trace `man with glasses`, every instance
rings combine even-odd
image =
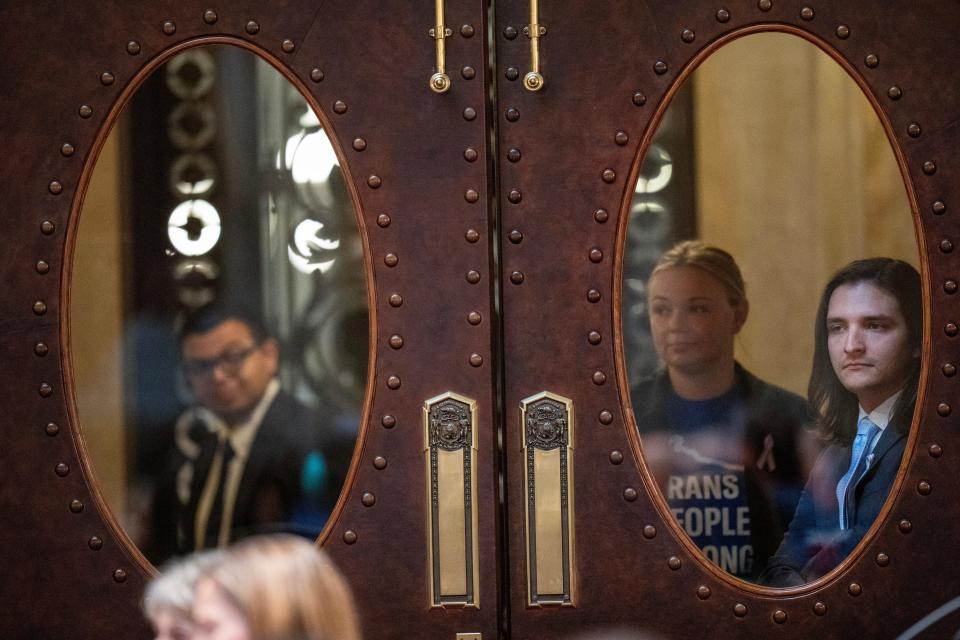
[[[279,363],[278,343],[268,335],[257,317],[242,310],[209,305],[187,315],[180,333],[179,344],[183,375],[196,403],[180,417],[175,428],[177,455],[169,490],[175,494],[176,538],[175,551],[182,553],[213,547],[223,547],[239,537],[271,531],[297,531],[301,524],[294,514],[303,511],[307,501],[327,481],[325,461],[317,448],[319,421],[316,414],[282,390],[276,377]]]

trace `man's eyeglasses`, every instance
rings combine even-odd
[[[188,378],[201,379],[211,377],[217,367],[221,368],[223,372],[229,375],[237,375],[247,359],[260,345],[253,345],[244,349],[231,349],[212,359],[191,359],[183,362],[183,369]]]

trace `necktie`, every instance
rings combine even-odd
[[[851,458],[850,467],[838,483],[836,491],[839,507],[839,521],[841,531],[851,528],[855,506],[854,496],[857,482],[866,469],[868,454],[868,446],[880,429],[865,415],[859,422],[856,436],[851,447]]]
[[[198,521],[196,540],[203,543],[196,548],[216,548],[218,544],[224,507],[224,497],[230,465],[235,454],[228,437],[222,437],[218,443],[218,448],[209,471],[209,477],[204,481],[204,486],[211,482],[215,482],[213,499],[205,522]]]

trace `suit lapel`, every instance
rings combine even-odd
[[[905,438],[905,434],[901,433],[894,424],[890,424],[883,431],[871,455],[869,467],[862,473],[856,484],[857,488],[866,479],[873,475],[876,471],[884,457],[896,444]]]

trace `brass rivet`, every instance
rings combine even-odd
[[[87,119],[91,117],[93,112],[91,107],[87,105],[81,105],[78,111],[79,116],[84,119]]]
[[[480,313],[476,311],[471,311],[468,315],[468,323],[475,326],[481,323],[482,317]]]
[[[603,181],[607,183],[613,183],[616,179],[616,174],[614,170],[608,168],[603,171],[601,175]]]
[[[907,130],[909,136],[913,138],[918,138],[921,134],[921,126],[917,123],[910,123]]]
[[[657,534],[657,530],[655,526],[648,524],[643,527],[642,531],[642,535],[647,539],[651,539],[655,538]]]
[[[173,35],[176,31],[176,26],[174,22],[170,20],[162,22],[162,32],[166,35]]]
[[[397,390],[401,386],[401,382],[399,376],[393,375],[388,377],[387,382],[387,387],[392,390]]]
[[[506,119],[510,122],[515,122],[519,120],[520,115],[519,111],[515,108],[511,107],[506,110],[505,115]]]
[[[474,34],[474,27],[469,24],[463,24],[460,29],[460,34],[465,38],[471,38]]]
[[[632,101],[635,106],[641,106],[645,105],[647,100],[645,95],[641,92],[637,91],[632,95]]]
[[[467,121],[473,121],[477,115],[477,111],[472,107],[467,107],[462,111],[463,118]]]
[[[461,74],[464,79],[468,80],[472,80],[476,75],[476,70],[471,66],[464,66],[461,70]]]
[[[682,566],[682,561],[676,556],[669,557],[667,562],[668,566],[671,570],[675,571],[679,570]]]
[[[127,572],[122,569],[116,569],[113,573],[113,579],[118,583],[124,583],[127,579]]]
[[[519,77],[519,70],[515,67],[510,67],[505,70],[504,76],[507,80],[514,81]]]
[[[747,612],[747,608],[743,603],[738,603],[734,605],[733,611],[736,617],[742,617],[746,616]]]
[[[943,239],[940,244],[940,248],[943,253],[951,253],[954,247],[953,242],[947,239]]]
[[[347,105],[342,100],[338,100],[334,102],[333,107],[334,112],[341,115],[347,112]]]
[[[758,4],[758,8],[762,11],[770,11],[772,8],[772,0],[759,0]]]
[[[506,39],[511,40],[515,39],[517,37],[518,33],[517,29],[512,26],[508,26],[504,28],[503,34]]]
[[[925,161],[922,166],[922,169],[925,174],[929,176],[935,174],[937,169],[937,165],[932,161]]]
[[[695,32],[688,28],[681,31],[681,40],[686,43],[692,43],[695,39]]]
[[[955,323],[951,322],[946,324],[944,330],[947,336],[954,337],[958,334],[958,327]]]
[[[388,429],[392,429],[396,424],[396,418],[390,414],[382,416],[381,421],[383,427]]]
[[[391,223],[391,217],[387,214],[380,214],[377,219],[377,224],[382,228],[388,227]]]
[[[376,500],[375,495],[369,492],[365,492],[361,498],[361,503],[366,507],[371,507],[375,504]]]
[[[910,520],[906,519],[899,520],[898,527],[902,534],[909,534],[912,530],[913,526]]]
[[[479,240],[480,236],[479,232],[474,229],[469,229],[465,235],[466,240],[470,243],[475,243]]]
[[[387,464],[386,458],[382,456],[378,456],[374,458],[373,463],[374,468],[378,470],[382,470],[386,468]]]
[[[726,9],[722,8],[717,11],[716,16],[716,20],[721,23],[725,23],[729,21],[731,17],[730,12]]]
[[[33,312],[37,315],[44,315],[47,310],[46,304],[42,301],[36,301],[33,306]]]
[[[69,473],[70,470],[68,465],[64,463],[60,463],[55,466],[55,472],[57,476],[62,477],[66,477]]]
[[[521,159],[522,155],[520,150],[516,148],[510,148],[507,153],[507,158],[510,162],[515,163]]]
[[[103,72],[100,76],[100,82],[105,86],[109,86],[113,84],[115,80],[115,78],[113,74],[109,72]]]
[[[780,624],[785,623],[787,619],[787,615],[785,611],[777,609],[773,614],[772,618],[775,623]]]
[[[638,492],[632,487],[626,487],[623,492],[623,497],[626,501],[631,502],[635,501],[638,496]]]
[[[97,536],[92,536],[88,541],[88,547],[92,550],[97,551],[101,549],[103,545],[103,542],[101,538]]]
[[[589,260],[594,263],[600,263],[603,258],[603,252],[599,248],[595,247],[590,250],[589,255]]]
[[[310,73],[310,77],[313,82],[317,83],[322,82],[325,76],[323,71],[319,68],[313,68]]]
[[[389,253],[384,256],[384,264],[389,267],[395,267],[398,263],[398,256],[393,253]]]
[[[57,181],[51,181],[48,186],[48,190],[51,194],[55,195],[59,195],[64,190],[61,182]]]
[[[255,20],[251,20],[246,23],[245,28],[246,32],[251,35],[254,35],[258,33],[260,29],[259,23]]]
[[[957,282],[954,280],[948,280],[944,282],[943,288],[946,293],[951,295],[957,292],[958,286]]]
[[[55,230],[55,226],[52,221],[46,220],[41,223],[41,232],[45,235],[52,235]]]
[[[888,90],[888,97],[893,100],[898,100],[902,97],[903,93],[901,88],[897,86],[891,86]]]
[[[69,143],[64,143],[61,147],[61,154],[65,157],[70,157],[74,155],[75,149],[73,145]]]
[[[514,189],[509,192],[508,197],[508,201],[513,204],[519,204],[522,200],[522,192],[518,190]]]
[[[852,596],[856,597],[862,594],[862,587],[858,582],[853,582],[848,585],[848,593]]]
[[[47,355],[49,351],[48,345],[43,342],[37,342],[34,347],[34,352],[37,356],[42,357]]]
[[[52,422],[45,425],[45,432],[48,436],[53,437],[58,435],[60,428],[56,423],[52,423]]]
[[[809,7],[803,7],[800,12],[800,15],[803,20],[808,21],[812,20],[814,18],[815,14],[813,9]]]
[[[946,211],[946,204],[942,201],[938,201],[940,200],[934,202],[932,206],[932,210],[935,215],[943,215]]]
[[[604,372],[597,370],[592,375],[592,381],[597,385],[603,385],[606,381],[606,375]]]
[[[927,481],[920,481],[917,486],[917,491],[920,495],[924,496],[928,496],[932,491],[932,485]]]
[[[356,543],[357,539],[357,535],[355,531],[351,530],[346,530],[343,535],[342,538],[345,543],[349,545]]]
[[[51,385],[45,382],[39,386],[38,392],[41,397],[47,398],[51,396],[53,392],[53,389]]]
[[[515,229],[510,231],[508,237],[511,243],[516,244],[521,243],[524,237],[522,233],[519,230]]]
[[[467,282],[471,284],[476,284],[480,282],[481,276],[479,272],[475,270],[471,270],[467,272],[466,277]]]
[[[661,75],[665,74],[668,70],[668,66],[666,62],[661,60],[659,60],[654,63],[654,70],[657,75]]]
[[[480,367],[483,363],[483,359],[481,355],[476,353],[470,354],[469,361],[470,365],[474,367]]]
[[[47,274],[50,269],[49,263],[43,260],[41,260],[36,263],[35,268],[38,273],[42,275]]]
[[[130,40],[126,45],[126,50],[129,55],[138,55],[141,50],[140,44],[136,41]]]
[[[399,349],[403,347],[404,343],[402,336],[395,334],[389,338],[389,345],[394,349]]]
[[[286,53],[292,53],[295,49],[295,44],[291,39],[286,39],[282,41],[281,46],[282,51]]]
[[[949,416],[951,412],[951,408],[949,404],[941,402],[937,407],[937,412],[941,417],[945,417]]]
[[[513,271],[510,276],[510,281],[515,285],[519,285],[523,283],[524,279],[524,274],[519,271]]]
[[[469,162],[473,162],[477,160],[479,155],[476,149],[471,147],[464,150],[464,159]]]
[[[203,15],[203,19],[206,24],[211,25],[216,24],[218,17],[216,12],[212,10],[206,10]]]
[[[479,193],[474,189],[467,189],[464,194],[465,200],[469,203],[476,203],[479,198]]]
[[[606,425],[610,425],[613,420],[613,416],[611,412],[606,410],[600,412],[598,419],[601,424]]]
[[[602,338],[600,333],[596,331],[591,331],[588,335],[588,342],[592,345],[597,345],[601,343]]]
[[[943,374],[947,377],[953,377],[956,373],[957,370],[955,365],[951,363],[947,363],[943,365],[942,370]]]
[[[609,455],[609,459],[612,464],[617,465],[621,464],[623,461],[623,456],[622,452],[618,450],[613,450]]]
[[[842,24],[837,26],[835,32],[838,38],[843,39],[847,39],[850,34],[850,30],[848,26]]]
[[[874,54],[870,54],[865,57],[864,64],[869,68],[876,68],[879,63],[878,57]]]
[[[605,223],[609,219],[609,215],[606,209],[600,208],[594,211],[594,220],[598,223]]]
[[[600,301],[601,297],[600,291],[596,289],[590,289],[587,293],[587,300],[592,303],[596,303]]]
[[[938,444],[931,444],[928,450],[931,457],[936,458],[941,458],[943,451],[942,447]]]
[[[698,598],[702,600],[707,600],[711,595],[711,590],[708,586],[704,585],[700,585],[697,589],[696,593]]]
[[[69,503],[69,508],[72,513],[78,514],[82,512],[84,508],[83,504],[79,499],[74,499]]]
[[[626,145],[629,141],[629,137],[627,133],[621,130],[616,132],[614,140],[617,145],[622,146]]]
[[[877,565],[883,567],[889,566],[890,561],[890,557],[885,552],[881,552],[877,554],[875,560]]]
[[[401,295],[395,293],[390,296],[388,300],[390,305],[394,307],[401,307],[403,300]]]
[[[379,176],[375,175],[368,176],[367,182],[368,186],[372,189],[378,189],[382,184],[382,180]]]
[[[818,601],[813,606],[813,612],[818,616],[822,616],[826,614],[827,608],[824,602]]]

